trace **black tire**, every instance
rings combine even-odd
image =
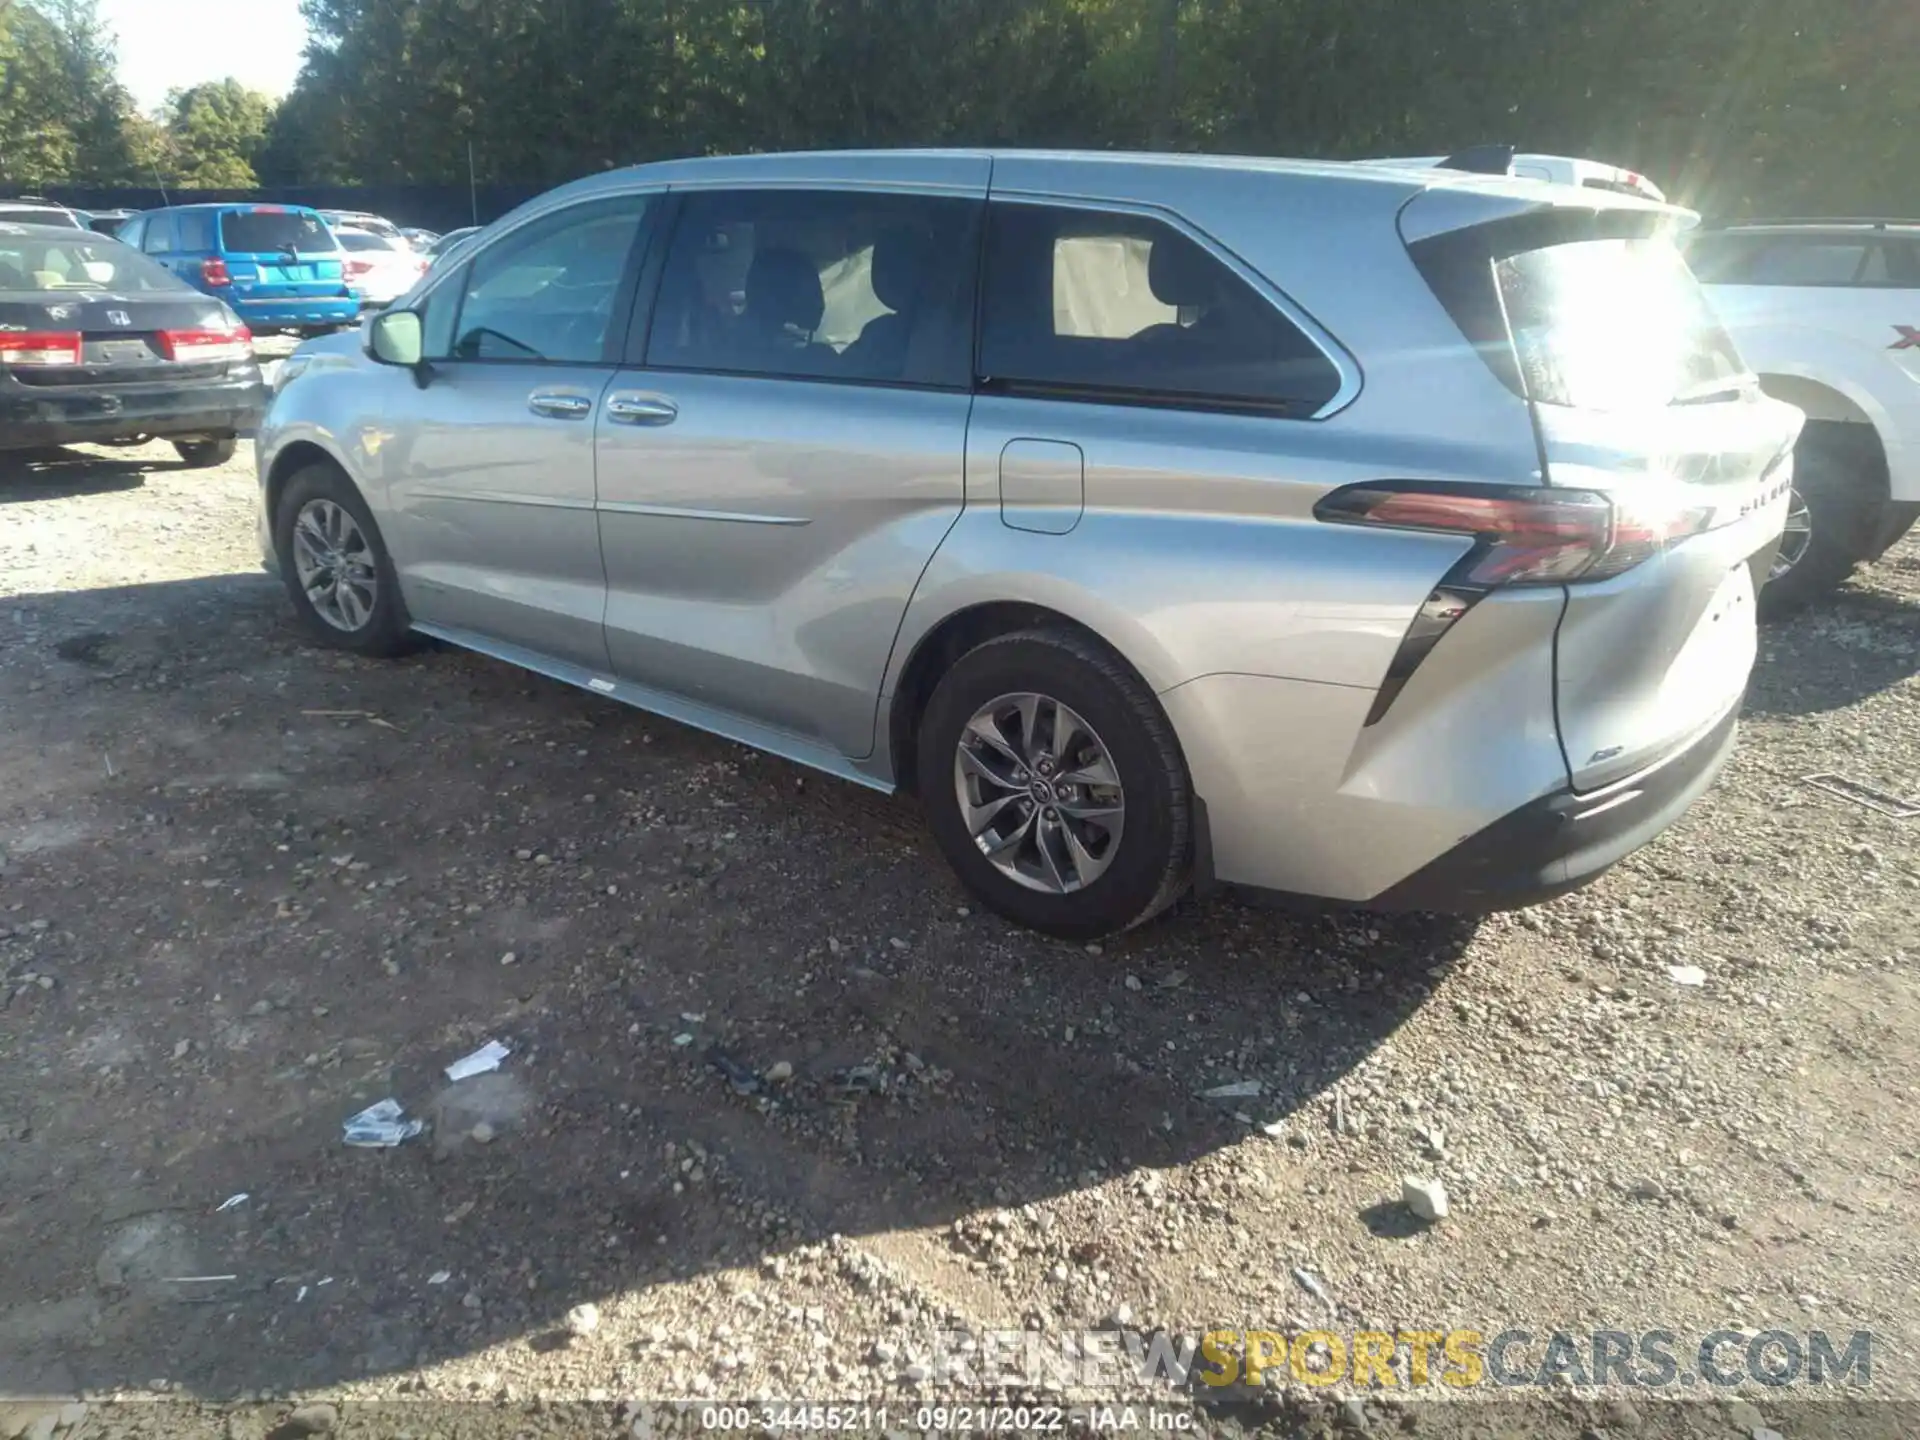
[[[1191,781],[1173,729],[1150,689],[1108,648],[1066,629],[1039,629],[996,637],[960,657],[936,687],[919,726],[916,761],[919,790],[934,838],[961,879],[990,909],[1019,924],[1063,939],[1088,940],[1141,925],[1171,905],[1190,885],[1194,831]],[[1045,695],[1076,712],[1100,735],[1124,790],[1125,817],[1116,852],[1105,871],[1085,887],[1059,894],[1030,889],[1005,875],[987,859],[968,830],[955,789],[956,755],[964,729],[979,709],[1001,696],[1022,691]]]
[[[1762,617],[1778,620],[1835,591],[1872,552],[1884,509],[1887,482],[1884,455],[1871,426],[1809,420],[1795,449],[1795,509],[1805,505],[1811,529],[1802,555],[1784,572],[1771,577],[1758,598]]]
[[[410,622],[391,558],[377,525],[359,492],[340,470],[328,464],[317,463],[297,471],[286,483],[275,512],[273,535],[280,572],[300,624],[311,639],[322,645],[380,659],[401,654],[410,649]],[[330,501],[348,513],[364,538],[373,563],[377,583],[373,606],[364,623],[352,630],[341,628],[324,619],[300,582],[295,560],[293,536],[295,524],[303,509],[315,501]]]
[[[174,441],[173,446],[183,462],[191,468],[211,468],[226,464],[233,459],[237,452],[238,440],[230,437],[222,440]]]

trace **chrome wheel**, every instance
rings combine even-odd
[[[1081,716],[1048,696],[1030,693],[1003,695],[978,710],[963,730],[955,755],[954,782],[962,819],[982,854],[1004,875],[1026,888],[1059,895],[1085,889],[1109,868],[1118,852],[1124,821],[1124,794],[1117,768],[1101,738]]]
[[[365,628],[372,616],[378,596],[378,572],[372,549],[350,512],[332,500],[318,498],[308,501],[296,516],[292,539],[293,558],[297,579],[315,613],[329,626],[349,634]]]
[[[1806,501],[1796,487],[1791,493],[1790,504],[1778,550],[1770,570],[1769,580],[1778,580],[1792,570],[1804,557],[1811,541],[1812,529],[1810,512]]]

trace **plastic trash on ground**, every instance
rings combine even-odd
[[[483,1073],[498,1069],[502,1061],[510,1055],[510,1048],[498,1040],[490,1040],[479,1049],[445,1067],[445,1073],[449,1081],[455,1082]]]
[[[405,1118],[403,1107],[395,1100],[390,1098],[381,1101],[350,1117],[343,1124],[343,1140],[349,1146],[363,1148],[387,1148],[399,1145],[423,1133],[426,1127],[423,1120]]]

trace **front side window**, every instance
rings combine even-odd
[[[634,195],[580,205],[520,228],[475,257],[464,271],[436,290],[436,297],[457,286],[459,305],[447,355],[456,360],[592,363],[603,361],[617,303],[632,262],[651,197]]]
[[[210,252],[216,249],[212,214],[204,212],[183,213],[178,217],[180,244],[180,250],[195,253]]]
[[[989,225],[980,371],[994,386],[1117,403],[1151,403],[1311,414],[1340,390],[1337,368],[1305,333],[1226,263],[1168,223],[1144,216],[1019,203],[995,204]]]
[[[968,346],[979,202],[953,197],[857,192],[772,190],[696,192],[687,197],[665,265],[644,361],[649,367],[844,381],[965,387],[970,380]]]

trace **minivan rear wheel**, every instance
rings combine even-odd
[[[302,628],[319,644],[374,657],[392,656],[407,650],[410,626],[392,563],[371,512],[351,482],[330,465],[314,464],[295,473],[286,484],[275,513],[274,540],[280,571]]]
[[[1177,899],[1190,879],[1193,839],[1191,782],[1171,726],[1150,689],[1105,647],[1063,628],[1012,633],[986,642],[959,658],[936,687],[918,730],[918,786],[935,839],[959,876],[990,908],[1019,924],[1065,939],[1091,939],[1145,923]]]

